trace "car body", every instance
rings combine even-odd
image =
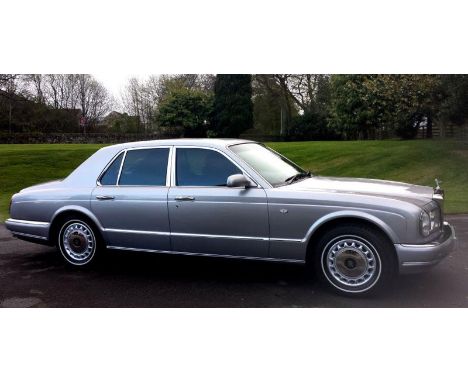
[[[396,273],[418,272],[436,264],[454,248],[455,230],[443,220],[443,193],[438,189],[390,181],[349,178],[322,177],[309,174],[279,154],[257,142],[235,139],[176,139],[126,143],[101,148],[64,179],[26,188],[13,196],[6,226],[17,238],[57,245],[67,261],[74,265],[87,265],[102,248],[190,255],[214,256],[315,264],[315,269],[330,286],[346,294],[357,294],[372,291]]]

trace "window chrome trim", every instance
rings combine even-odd
[[[96,181],[96,185],[99,186],[104,187],[109,186],[113,187],[116,185],[103,185],[101,184],[101,180],[107,170],[114,162],[123,152],[125,153],[126,149],[122,149],[124,150],[120,150],[117,154],[116,153],[104,168],[99,175]],[[124,153],[120,167],[122,166],[123,160],[125,156],[126,155]]]
[[[219,153],[227,159],[242,172],[242,174],[248,178],[251,182],[255,184],[254,188],[262,188],[254,178],[250,174],[245,168],[220,149],[212,147],[206,146],[175,145],[173,146],[174,152],[172,159],[171,170],[171,178],[170,187],[183,188],[230,188],[226,186],[180,186],[176,184],[176,170],[177,150],[178,148],[199,149],[211,150]]]
[[[123,155],[121,163],[119,169],[115,186],[119,186],[120,180],[121,175],[123,167],[127,154],[128,150],[125,150]]]

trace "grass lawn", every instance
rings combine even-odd
[[[442,180],[447,194],[445,206],[448,213],[468,212],[468,144],[449,140],[438,140],[428,141],[419,140],[415,141],[360,141],[338,142],[277,142],[268,144],[274,149],[280,152],[307,169],[317,174],[324,175],[362,177],[403,181],[418,184],[433,186],[436,177]],[[8,206],[11,195],[25,187],[50,180],[64,178],[78,165],[103,145],[79,144],[38,144],[36,145],[0,145],[0,217],[3,221],[8,216]]]

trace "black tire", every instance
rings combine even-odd
[[[98,256],[103,250],[102,246],[103,241],[98,230],[90,220],[79,216],[66,216],[58,225],[58,229],[56,233],[56,245],[67,264],[77,267],[89,266],[95,263]]]
[[[315,271],[322,282],[340,294],[348,296],[358,296],[375,294],[384,289],[393,279],[396,273],[397,265],[394,247],[387,237],[377,230],[366,225],[354,224],[345,224],[329,230],[322,235],[314,247],[313,258]]]

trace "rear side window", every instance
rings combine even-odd
[[[131,150],[127,151],[121,173],[119,183],[119,185],[146,186],[165,186],[166,182],[169,148],[155,148],[153,149],[145,149]]]
[[[176,155],[176,181],[178,186],[226,186],[227,179],[230,175],[243,173],[242,171],[223,155],[213,150],[208,149],[188,148],[177,148]]]
[[[123,151],[112,163],[107,169],[103,175],[100,180],[101,185],[116,185],[117,183],[118,174],[120,169],[121,163],[123,156]]]

